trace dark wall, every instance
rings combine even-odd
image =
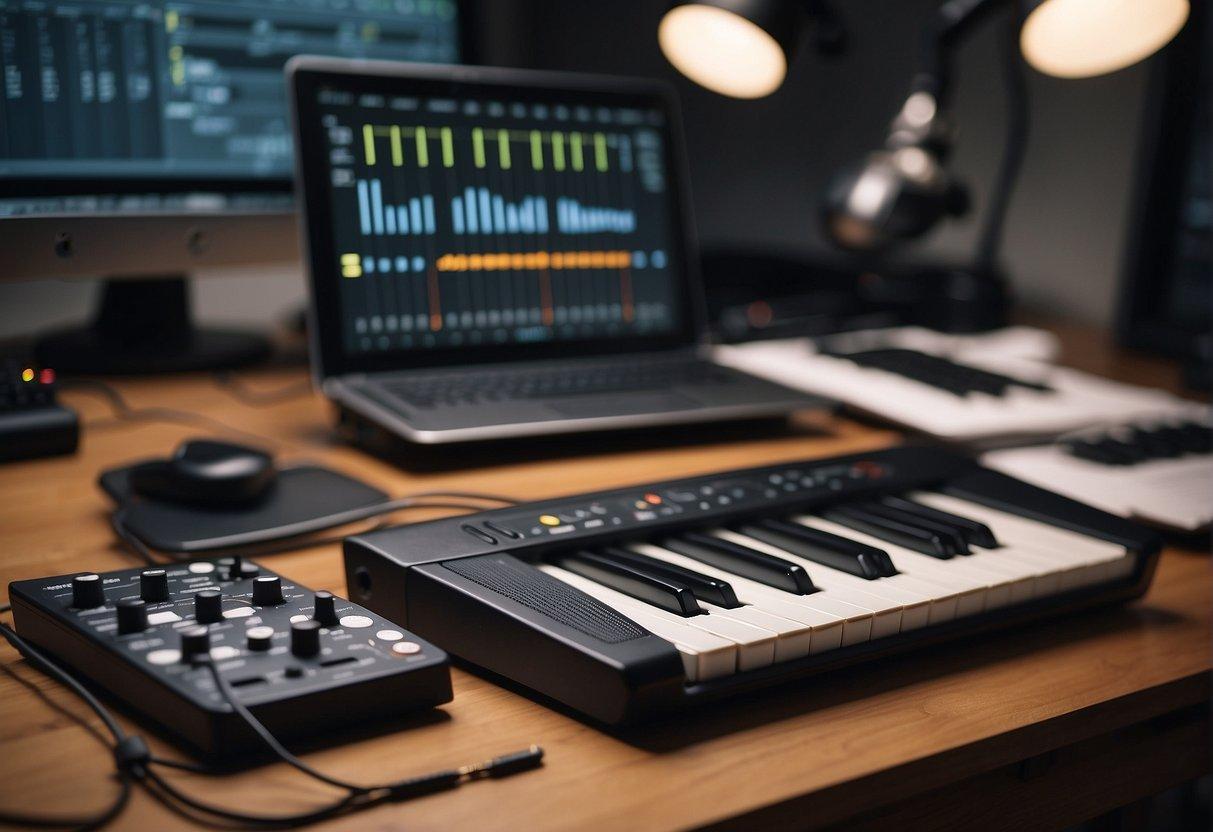
[[[852,36],[847,54],[830,59],[801,48],[783,87],[765,100],[738,101],[714,95],[682,79],[663,59],[656,44],[656,25],[667,4],[650,0],[482,0],[479,11],[483,62],[660,77],[675,83],[684,104],[699,233],[705,245],[741,243],[815,252],[830,251],[813,222],[814,202],[833,171],[880,143],[890,117],[903,99],[918,56],[919,33],[939,0],[846,0],[838,3]],[[1031,73],[1033,130],[1027,159],[1008,223],[1004,258],[1020,296],[1025,302],[1091,320],[1109,322],[1114,304],[1147,66],[1138,66],[1101,78],[1067,82]],[[966,179],[979,206],[999,158],[1003,121],[999,51],[1005,22],[991,19],[960,51],[955,106],[958,135],[955,167]],[[906,258],[964,257],[975,238],[976,216],[970,215],[902,254]]]

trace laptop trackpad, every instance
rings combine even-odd
[[[612,395],[590,395],[545,401],[548,407],[567,418],[591,418],[666,412],[694,409],[702,406],[700,402],[685,396],[669,393],[632,393],[624,396]]]

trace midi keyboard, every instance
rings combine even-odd
[[[901,447],[865,454],[748,469],[574,496],[374,532],[347,539],[344,549],[348,588],[355,601],[406,627],[467,662],[523,685],[605,724],[624,724],[705,701],[998,628],[1140,596],[1149,584],[1160,546],[1155,534],[1129,521],[983,467],[969,458],[936,448]]]

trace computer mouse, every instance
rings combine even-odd
[[[255,504],[264,497],[276,480],[277,472],[271,456],[264,451],[233,443],[195,438],[182,443],[170,458],[143,463],[131,469],[128,480],[133,491],[148,498],[201,506],[237,506]]]

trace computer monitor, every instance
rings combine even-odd
[[[1154,68],[1142,140],[1119,309],[1118,334],[1121,344],[1182,359],[1185,363],[1185,383],[1194,389],[1208,390],[1213,383],[1213,171],[1213,109],[1208,91],[1213,80],[1213,59],[1208,48],[1210,13],[1206,4],[1197,4],[1187,25]]]
[[[264,342],[234,333],[202,332],[189,326],[187,289],[181,276],[201,267],[293,261],[298,256],[291,183],[293,164],[282,66],[295,53],[445,63],[464,58],[463,16],[455,0],[63,0],[0,0],[0,280],[82,277],[124,278],[106,282],[97,319],[88,330],[50,336],[39,343],[39,359],[62,369],[127,372],[234,364],[264,352]]]

